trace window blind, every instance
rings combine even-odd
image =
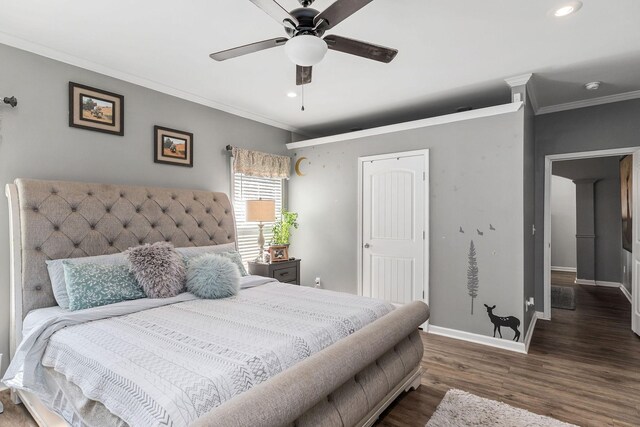
[[[245,263],[253,260],[259,255],[259,248],[257,243],[259,232],[258,223],[250,222],[246,222],[246,200],[265,199],[270,199],[275,200],[276,219],[280,219],[283,206],[283,179],[277,178],[267,178],[248,176],[238,173],[233,173],[233,202],[236,220],[238,249]],[[264,223],[263,231],[265,239],[265,247],[269,245],[273,236],[272,229],[273,223]]]

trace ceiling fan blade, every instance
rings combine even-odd
[[[277,21],[281,24],[289,27],[295,29],[299,24],[298,20],[294,17],[285,9],[278,3],[274,0],[249,0]]]
[[[398,50],[368,43],[335,35],[330,35],[323,38],[327,43],[329,49],[338,51],[385,63],[389,63],[394,59],[398,52]]]
[[[300,85],[307,84],[311,83],[312,79],[312,67],[305,67],[297,65],[296,66],[296,85]]]
[[[314,23],[317,25],[327,26],[324,28],[333,28],[342,21],[350,16],[372,1],[373,0],[336,0],[333,4],[314,18]],[[324,20],[324,23],[320,22]]]
[[[271,48],[283,45],[289,40],[281,37],[262,41],[214,53],[209,55],[211,58],[217,61],[222,61],[233,58],[252,53]]]

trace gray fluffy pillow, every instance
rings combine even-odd
[[[166,298],[176,296],[184,291],[186,280],[186,275],[185,266],[181,255],[177,253],[174,247],[170,243],[164,242],[151,243],[128,249],[125,254],[130,264],[130,271],[132,272],[145,293],[150,298]]]
[[[225,298],[237,295],[240,287],[239,283],[241,275],[236,264],[228,258],[215,254],[205,254],[190,260],[187,271],[187,290],[198,297],[208,299],[214,299]]]

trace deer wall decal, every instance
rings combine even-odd
[[[496,331],[497,331],[502,339],[502,336],[500,328],[503,326],[511,328],[515,333],[513,340],[519,342],[520,332],[517,327],[520,325],[520,320],[513,316],[503,317],[497,316],[493,314],[493,309],[495,309],[497,305],[490,307],[486,304],[484,304],[487,310],[490,319],[494,326],[494,332],[493,336],[495,337]]]

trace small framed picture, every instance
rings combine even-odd
[[[158,126],[154,126],[154,162],[158,163],[189,167],[193,167],[193,134],[186,132]]]
[[[271,246],[269,249],[270,259],[271,263],[276,262],[286,261],[289,259],[288,252],[288,247],[286,246]]]
[[[69,82],[69,126],[78,128],[124,136],[124,96],[87,86],[72,82]]]

